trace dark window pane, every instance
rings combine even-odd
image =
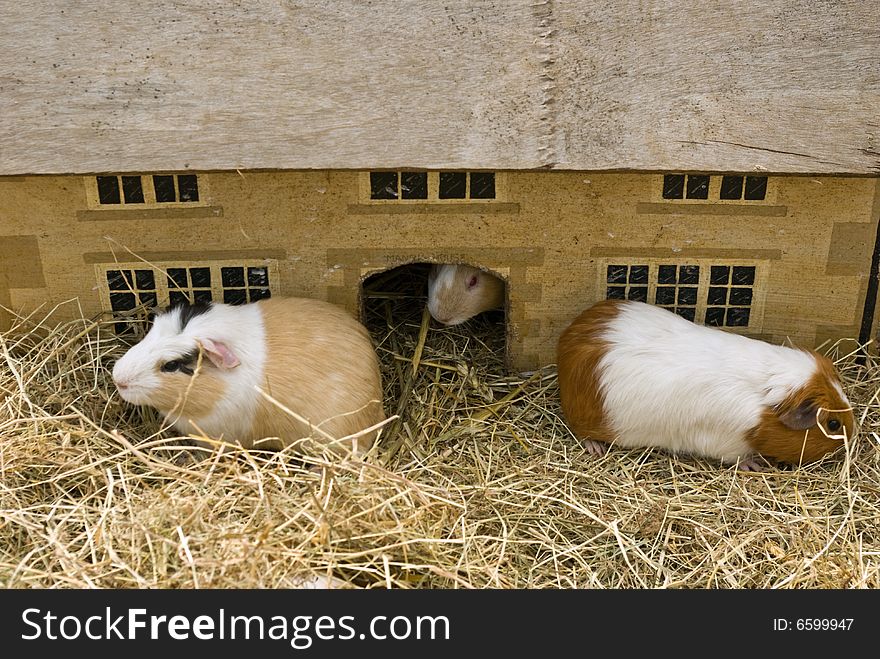
[[[675,308],[675,313],[680,316],[692,322],[695,320],[695,309],[686,307]]]
[[[714,308],[706,308],[705,325],[719,327],[724,324],[725,309],[716,307]]]
[[[464,199],[466,196],[466,180],[467,174],[464,172],[440,172],[439,177],[439,186],[438,195],[440,199]]]
[[[765,176],[756,177],[747,175],[745,185],[745,193],[744,198],[747,200],[765,200],[767,184],[767,177]]]
[[[699,266],[691,265],[684,266],[680,266],[678,284],[697,284],[699,281]]]
[[[174,177],[170,175],[153,175],[153,180],[156,199],[157,202],[176,202],[176,197],[174,183]]]
[[[664,176],[663,191],[662,195],[664,199],[679,199],[683,198],[684,184],[685,175],[681,174],[669,174]]]
[[[370,172],[371,195],[371,199],[398,199],[398,176],[397,172]]]
[[[123,322],[119,322],[114,324],[114,333],[118,336],[125,336],[132,335],[134,332],[132,327],[129,323]]]
[[[138,297],[140,303],[148,307],[157,307],[158,303],[157,294],[154,292],[147,292],[145,293],[140,293]]]
[[[200,303],[205,304],[211,302],[213,299],[211,290],[197,290],[193,292],[194,303]]]
[[[202,267],[197,268],[190,268],[189,271],[193,288],[206,288],[211,286],[211,281],[210,268]]]
[[[155,290],[155,285],[154,274],[152,270],[136,270],[135,273],[137,288],[140,290]]]
[[[655,303],[659,305],[670,305],[675,303],[675,287],[657,287],[655,294]]]
[[[710,277],[710,284],[717,285],[725,285],[729,283],[730,270],[729,266],[711,266]]]
[[[406,199],[427,199],[427,172],[401,172],[401,198]]]
[[[689,199],[708,199],[709,180],[709,176],[705,175],[688,175],[687,180],[687,190],[686,197]]]
[[[132,276],[132,272],[128,270],[111,270],[106,273],[108,284],[108,288],[111,290],[129,290],[132,286],[133,279]]]
[[[266,267],[248,267],[248,286],[261,286],[268,287],[269,285],[268,271]]]
[[[495,173],[474,172],[470,174],[470,199],[495,199]]]
[[[628,267],[625,265],[609,265],[607,268],[607,283],[625,283],[627,279],[627,271]]]
[[[199,195],[196,175],[181,175],[177,176],[178,182],[180,201],[183,202],[195,202],[199,201]]]
[[[746,306],[751,305],[752,301],[753,293],[751,288],[732,288],[730,294],[730,304],[735,305]]]
[[[710,287],[708,292],[707,303],[709,305],[717,306],[722,305],[726,305],[727,301],[727,293],[728,289],[725,287]]]
[[[732,283],[736,285],[753,285],[755,278],[755,266],[735,266],[733,269]]]
[[[738,200],[742,198],[743,182],[743,176],[723,176],[720,191],[720,199],[731,200]]]
[[[185,268],[168,268],[167,272],[168,276],[168,284],[169,288],[173,288],[176,286],[182,288],[187,288],[187,272]]]
[[[240,267],[223,267],[221,270],[221,279],[223,287],[241,287],[245,286],[244,268]]]
[[[740,308],[732,307],[727,310],[726,325],[732,327],[743,327],[748,326],[750,313],[750,308]]]
[[[635,265],[630,267],[629,282],[635,284],[648,284],[648,265]]]
[[[607,286],[606,297],[608,299],[625,299],[626,295],[626,288],[618,286]]]
[[[629,289],[628,299],[631,300],[643,302],[647,302],[647,287],[640,286],[636,286]]]
[[[100,204],[117,204],[121,203],[117,176],[97,176],[97,180],[99,199]]]
[[[658,269],[658,283],[663,284],[672,284],[676,283],[677,268],[673,265],[660,265]]]
[[[144,199],[140,176],[122,176],[122,186],[125,203],[144,203]]]
[[[186,293],[176,290],[172,290],[169,294],[169,306],[188,305],[190,302],[189,298]]]
[[[244,289],[224,289],[223,294],[223,301],[228,304],[242,304],[246,303],[246,293]]]
[[[683,287],[678,289],[678,298],[677,303],[680,305],[696,305],[697,299],[697,287]]]
[[[115,311],[125,311],[133,309],[136,307],[136,302],[135,295],[131,293],[111,293],[110,296],[111,309]]]
[[[267,288],[255,288],[250,290],[250,301],[256,301],[260,299],[265,299],[271,297],[271,291]]]

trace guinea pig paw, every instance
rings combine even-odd
[[[604,442],[593,440],[585,439],[580,441],[587,452],[598,457],[604,456],[607,452],[608,448],[608,444]]]
[[[765,472],[770,470],[770,465],[759,458],[755,457],[748,457],[740,460],[738,466],[738,471],[749,472]]]

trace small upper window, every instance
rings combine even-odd
[[[495,172],[463,172],[455,171],[433,172],[375,172],[370,172],[370,200],[422,200],[426,201],[447,200],[496,200]]]
[[[753,176],[731,175],[729,176],[723,176],[719,195],[720,199],[729,200],[737,200],[741,199],[750,200],[764,200],[766,196],[767,186],[767,176]]]
[[[155,194],[156,202],[161,203],[176,202],[195,202],[199,201],[198,184],[196,175],[153,175],[152,178]]]
[[[371,199],[387,200],[408,199],[428,199],[427,172],[370,172]]]
[[[710,193],[714,200],[716,193],[719,200],[765,200],[767,191],[767,176],[726,175],[721,177],[720,184],[716,183],[717,178],[699,174],[668,174],[664,176],[662,194],[663,199],[710,199]]]
[[[171,203],[194,203],[200,201],[198,177],[194,174],[166,175],[111,175],[95,176],[98,206],[139,205],[163,205]]]
[[[495,174],[490,172],[439,172],[438,198],[443,199],[495,199]]]
[[[664,176],[663,193],[663,199],[708,199],[710,177],[706,175],[699,175],[669,174]]]

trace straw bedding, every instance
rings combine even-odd
[[[863,366],[832,348],[862,429],[858,439],[816,465],[752,474],[691,457],[674,457],[659,451],[611,449],[602,459],[587,454],[568,431],[560,415],[554,366],[511,378],[503,369],[504,329],[496,313],[454,328],[438,328],[423,312],[422,274],[415,269],[410,278],[372,280],[365,298],[365,321],[374,336],[383,367],[389,422],[377,447],[365,459],[234,450],[193,461],[183,439],[164,429],[156,412],[130,407],[117,397],[108,372],[127,346],[115,336],[110,317],[57,322],[53,313],[20,319],[0,339],[0,586],[10,587],[190,588],[296,588],[319,576],[340,587],[449,588],[874,588],[880,586],[880,478],[876,430],[880,421],[880,368],[873,357]]]

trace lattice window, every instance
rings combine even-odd
[[[647,302],[667,309],[691,321],[712,326],[758,330],[763,311],[757,306],[762,298],[758,293],[763,285],[765,264],[758,262],[699,260],[677,263],[655,259],[646,260],[608,259],[600,264],[602,276],[600,281],[601,293],[606,299],[626,299]]]
[[[606,299],[626,299],[647,302],[648,298],[648,265],[631,265],[622,264],[618,265],[608,265],[606,271]]]
[[[700,265],[676,265],[664,264],[657,267],[657,286],[655,290],[654,303],[692,321],[696,319],[696,310],[698,299],[698,290],[700,271]]]
[[[214,298],[212,287],[211,268],[203,266],[195,267],[168,267],[166,271],[170,305],[200,303],[212,302]]]
[[[131,320],[134,315],[129,313],[142,305],[150,314],[158,307],[189,303],[225,302],[231,304],[242,304],[270,297],[277,281],[276,267],[274,263],[257,262],[245,263],[212,263],[206,264],[163,263],[153,267],[142,264],[106,264],[97,266],[99,285],[104,309],[112,312],[121,319],[115,326],[116,332],[122,334],[131,330],[126,319]]]
[[[156,307],[158,303],[155,272],[151,269],[114,269],[106,271],[106,285],[111,309],[119,311],[129,311],[134,309],[139,305],[144,305],[148,307]]]
[[[430,201],[497,200],[496,177],[495,172],[476,172],[454,171],[432,172],[382,171],[369,172],[369,199],[373,201]]]
[[[705,324],[714,326],[745,327],[749,325],[752,304],[754,297],[754,288],[756,270],[755,266],[730,266],[716,265],[711,267],[706,309]]]

